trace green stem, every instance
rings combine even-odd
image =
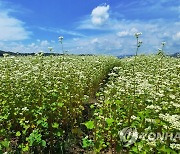
[[[136,55],[137,57],[138,50],[139,46],[138,48],[138,43],[139,41],[137,36],[137,44]]]

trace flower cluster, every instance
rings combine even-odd
[[[140,32],[136,33],[133,35],[137,38],[141,35],[143,34]]]
[[[63,36],[59,36],[59,38],[58,38],[60,43],[62,44],[62,42],[64,38]]]
[[[36,56],[16,57],[5,56],[0,59],[0,136],[0,154],[6,151],[14,153],[16,151],[20,151],[30,153],[34,151],[41,154],[43,149],[46,154],[49,149],[49,153],[57,151],[65,140],[67,140],[67,136],[73,136],[74,139],[78,134],[78,133],[71,133],[79,131],[79,136],[81,138],[81,124],[86,117],[85,104],[90,103],[94,95],[94,91],[99,88],[102,81],[118,61],[116,57],[102,56],[43,56],[43,54],[37,54]],[[16,142],[10,142],[15,139]],[[62,36],[59,40],[63,40]]]
[[[180,59],[157,55],[150,55],[148,56],[137,56],[130,58],[126,58],[121,60],[121,64],[119,67],[115,67],[109,75],[109,80],[108,82],[100,93],[98,93],[99,98],[99,102],[98,107],[95,111],[95,120],[97,124],[96,130],[98,130],[93,133],[96,134],[96,140],[99,140],[106,145],[109,144],[105,142],[111,143],[111,146],[117,146],[122,144],[117,134],[118,130],[121,130],[125,127],[136,127],[138,131],[147,133],[152,132],[157,133],[157,131],[161,133],[165,132],[169,133],[170,132],[175,134],[180,131],[180,114],[179,110],[180,104],[180,87],[179,76],[180,68],[179,70]],[[180,145],[173,141],[166,140],[162,141],[158,140],[154,140],[152,145],[147,139],[143,140],[140,140],[131,147],[128,147],[130,151],[136,151],[142,152],[146,151],[147,153],[164,152],[167,150],[171,151],[172,153],[176,153]],[[110,120],[97,119],[101,116],[105,118]],[[134,36],[139,37],[140,33],[139,33]],[[99,135],[104,133],[107,135]],[[163,151],[161,147],[164,147]],[[169,144],[171,145],[169,149]]]

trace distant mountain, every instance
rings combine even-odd
[[[180,58],[180,52],[178,53],[179,52],[175,53],[169,56],[176,57]]]
[[[32,56],[36,54],[34,53],[16,53],[8,51],[4,51],[0,50],[0,57],[4,55],[2,54],[6,54],[16,56],[26,56],[31,55]],[[56,53],[43,53],[44,56],[48,56],[52,55],[57,56],[62,55],[64,54]],[[79,54],[79,56],[96,56],[93,54]],[[75,55],[73,54],[67,54],[70,55]]]
[[[15,55],[17,54],[9,51],[4,51],[0,50],[0,56],[3,56],[3,54]]]
[[[116,56],[121,59],[123,58],[135,56],[133,55],[118,55],[120,56]]]
[[[4,51],[0,50],[0,56],[3,56],[3,54],[6,54],[14,56],[25,56],[32,55],[32,56],[36,54],[34,53],[16,53],[8,51]],[[45,56],[54,55],[61,55],[63,54],[53,53],[44,53]]]
[[[25,56],[32,55],[32,56],[36,54],[34,53],[17,53],[8,51],[4,51],[0,50],[0,57],[4,56],[3,55],[3,54],[7,54],[15,56]],[[61,55],[63,54],[55,53],[44,53],[44,56],[48,56],[52,55],[56,56]],[[116,56],[121,59],[127,57],[131,57],[135,55],[118,55],[120,56]],[[174,57],[176,57],[180,58],[180,52],[175,53],[168,56]],[[92,54],[79,54],[79,56],[95,56]],[[73,55],[72,53],[71,55]]]
[[[166,56],[176,57],[180,58],[180,52],[179,52],[172,54]],[[121,59],[123,58],[135,56],[133,55],[118,55],[120,56],[116,56]]]

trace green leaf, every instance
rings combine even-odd
[[[88,147],[88,139],[84,138],[82,143],[83,143],[82,147],[84,148]]]
[[[30,135],[30,136],[26,138],[26,142],[27,140],[29,142],[29,146],[39,145],[42,141],[42,138],[41,140],[42,135],[40,134],[39,134],[38,130],[34,130]]]
[[[58,103],[59,108],[60,107],[64,106],[64,103]]]
[[[21,136],[21,132],[19,131],[17,132],[16,133],[17,138],[18,137]]]
[[[27,145],[23,147],[22,150],[24,152],[29,151],[29,146]]]
[[[83,143],[82,147],[85,148],[93,146],[93,144],[92,140],[89,140],[87,135],[86,137],[82,139],[82,145]]]
[[[55,123],[52,124],[53,129],[54,128],[58,128],[59,126],[59,124],[55,122]]]
[[[133,146],[131,152],[135,152],[133,153],[138,154],[138,150],[137,147]]]
[[[92,129],[96,126],[94,126],[94,121],[89,121],[85,123],[85,125],[87,128],[88,129]]]
[[[57,136],[59,137],[63,134],[61,132],[57,132]]]
[[[1,143],[3,147],[8,148],[10,143],[10,141],[9,141],[5,139],[5,140],[0,142]]]
[[[42,146],[45,147],[46,147],[46,141],[44,140],[42,140]]]
[[[42,120],[38,120],[37,122],[37,126],[38,125],[42,122],[44,121]]]
[[[109,118],[107,118],[106,121],[109,126],[111,126],[113,124],[114,120],[115,119]]]
[[[41,124],[44,128],[48,128],[48,123],[46,122],[42,122],[42,124]]]
[[[163,145],[159,150],[159,151],[169,154],[174,153],[174,151],[170,148],[165,145]]]
[[[94,105],[91,105],[90,108],[93,109],[94,107]]]

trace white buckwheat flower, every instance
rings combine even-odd
[[[162,46],[165,46],[166,42],[162,42],[162,44],[161,42]]]
[[[141,34],[143,33],[139,32],[134,34],[137,39],[140,35],[143,35]]]
[[[48,47],[49,51],[51,52],[53,49],[53,47]]]

